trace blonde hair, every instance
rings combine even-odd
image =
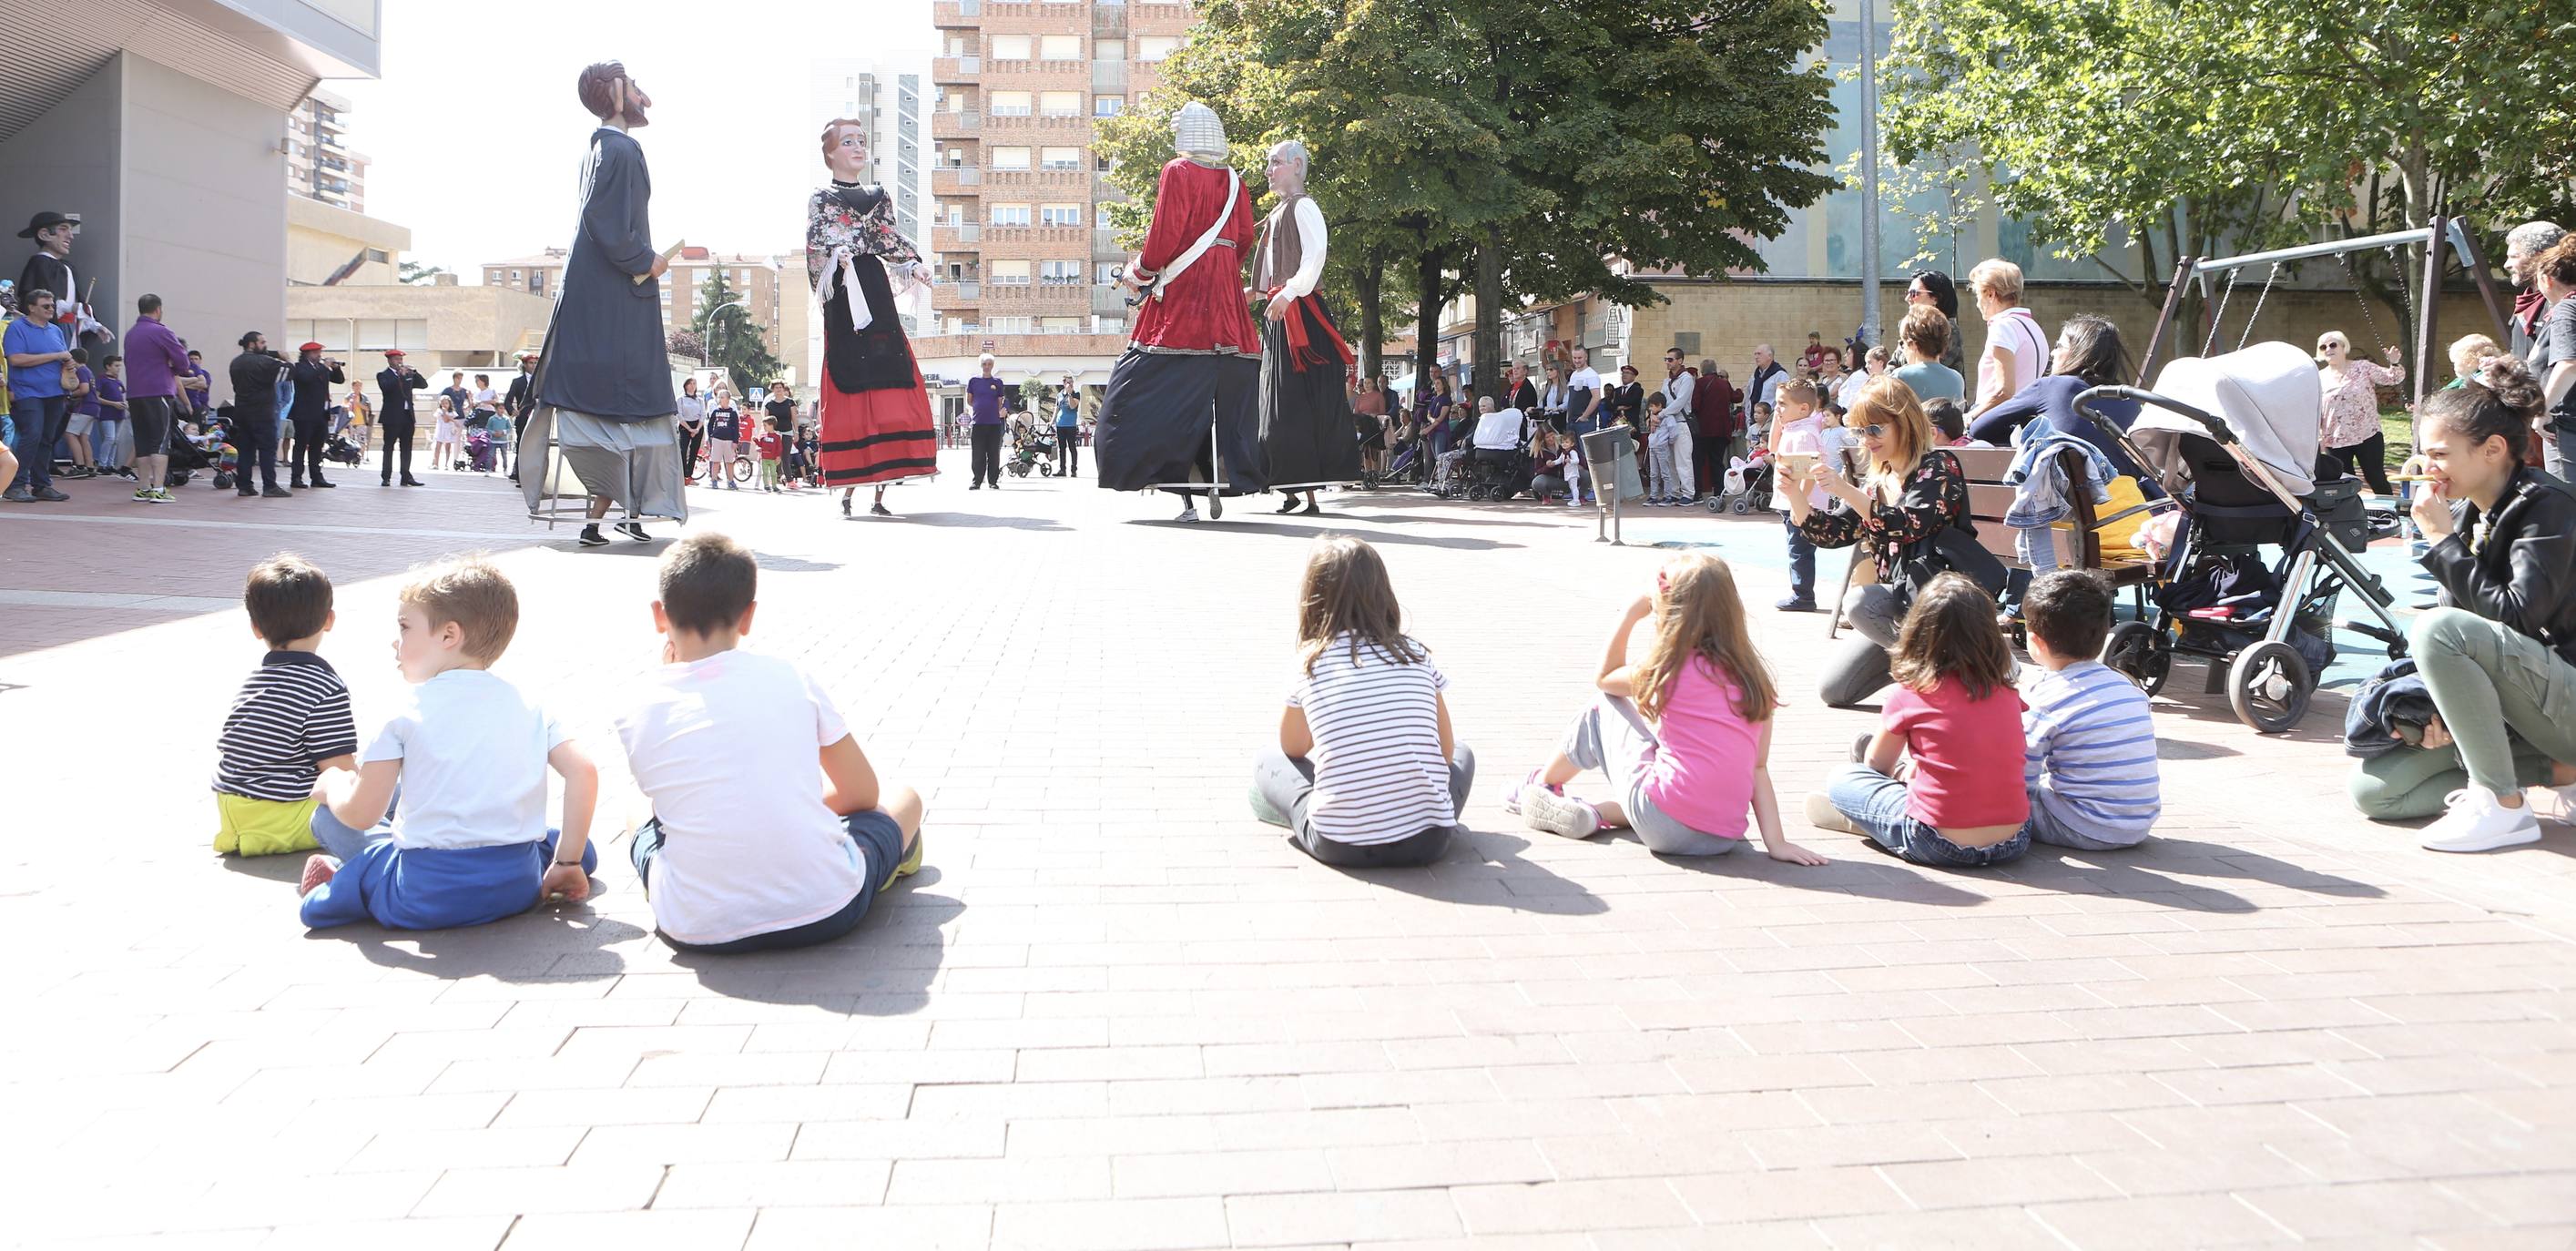
[[[2017,264],[1999,259],[1988,259],[1975,266],[1969,274],[1969,282],[1972,289],[1991,296],[2005,305],[2018,304],[2024,291],[2024,273]]]
[[[1318,539],[1305,572],[1300,590],[1298,624],[1300,670],[1311,676],[1315,663],[1334,639],[1348,633],[1352,658],[1357,661],[1363,644],[1374,645],[1396,663],[1420,663],[1428,654],[1402,632],[1400,607],[1381,557],[1368,542],[1348,535],[1328,534]]]
[[[498,661],[514,636],[519,613],[514,585],[486,558],[478,554],[461,557],[417,572],[398,592],[399,603],[419,609],[432,630],[450,622],[457,624],[464,635],[463,651],[468,655],[487,664]]]
[[[1647,718],[1660,718],[1686,665],[1695,658],[1705,661],[1736,687],[1735,710],[1747,723],[1767,722],[1777,706],[1776,688],[1763,660],[1751,639],[1742,598],[1728,566],[1715,556],[1693,553],[1669,559],[1659,571],[1653,634],[1643,659],[1635,665],[1634,702]]]
[[[1932,424],[1918,397],[1907,384],[1891,375],[1884,375],[1863,387],[1843,424],[1849,429],[1877,423],[1887,427],[1888,453],[1886,459],[1868,466],[1868,484],[1891,503],[1902,494],[1904,482],[1935,443]]]
[[[2449,345],[2448,354],[2457,376],[2467,379],[2477,373],[2484,360],[2505,354],[2492,338],[2483,334],[2469,334]]]

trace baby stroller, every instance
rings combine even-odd
[[[2153,693],[2162,688],[2177,652],[2210,661],[2209,691],[2224,687],[2238,719],[2263,734],[2289,730],[2304,716],[2323,668],[2333,660],[2337,601],[2350,588],[2379,623],[2349,623],[2349,627],[2385,645],[2391,659],[2403,655],[2407,633],[2391,613],[2392,594],[2351,555],[2372,533],[2354,489],[2316,478],[2321,390],[2314,364],[2294,345],[2272,342],[2215,357],[2176,359],[2158,375],[2154,391],[2119,386],[2093,387],[2077,397],[2078,409],[2121,443],[2183,505],[2169,553],[2139,587],[2139,619],[2115,626],[2101,660]],[[2107,396],[2137,400],[2145,407],[2125,434],[2093,406]],[[2281,557],[2267,566],[2259,552],[2277,545]]]
[[[1739,515],[1770,510],[1774,472],[1767,449],[1757,449],[1754,458],[1732,457],[1725,475],[1723,489],[1708,505],[1712,513],[1721,511]]]
[[[324,449],[325,460],[335,463],[353,466],[361,464],[363,460],[363,448],[344,432],[330,435]]]
[[[474,472],[487,473],[492,470],[494,462],[492,437],[489,430],[479,425],[469,430],[466,440],[467,463]]]
[[[1052,477],[1055,472],[1055,446],[1052,438],[1044,433],[1033,431],[1023,435],[1016,441],[1014,455],[1006,467],[1013,476],[1025,478],[1034,469],[1043,477]]]

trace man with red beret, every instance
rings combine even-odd
[[[428,379],[406,364],[406,354],[399,348],[386,350],[387,367],[375,376],[380,396],[380,427],[383,435],[381,485],[393,486],[396,469],[396,449],[399,445],[400,483],[406,487],[423,486],[411,473],[416,411],[414,392],[429,387]]]
[[[322,478],[323,451],[328,441],[332,387],[347,381],[341,362],[323,358],[324,346],[318,342],[306,342],[299,347],[299,359],[290,370],[292,398],[288,415],[294,442],[289,457],[290,490],[305,488],[308,475],[313,489],[329,489],[337,485]]]

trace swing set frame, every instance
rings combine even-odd
[[[2213,293],[2215,275],[2228,274],[2230,292],[2236,275],[2248,267],[2270,265],[2263,291],[2267,293],[2280,264],[2330,255],[2350,266],[2348,258],[2353,252],[2414,246],[2424,249],[2420,286],[2413,289],[2420,297],[2411,375],[2414,402],[2419,405],[2435,387],[2429,363],[2441,358],[2437,334],[2438,300],[2447,246],[2455,249],[2475,282],[2493,322],[2498,343],[2510,342],[2508,305],[2495,283],[2484,252],[2463,219],[2434,216],[2425,227],[2225,257],[2184,256],[2177,263],[2165,303],[2141,357],[2136,385],[2143,388],[2152,376],[2188,286],[2197,282],[2206,305]],[[2211,316],[2211,343],[2216,341],[2226,298],[2222,292]],[[2259,296],[2254,315],[2259,316],[2262,301]]]

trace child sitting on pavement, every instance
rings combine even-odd
[[[514,587],[496,567],[476,557],[425,570],[399,592],[396,662],[413,689],[406,704],[359,753],[357,769],[327,769],[313,790],[325,807],[314,815],[313,835],[324,851],[308,860],[302,884],[302,919],[317,929],[368,920],[393,929],[438,929],[482,924],[526,911],[551,894],[575,903],[587,897],[596,854],[587,837],[599,787],[595,765],[559,724],[509,682],[489,672],[514,636],[519,614]],[[548,767],[565,781],[561,835],[545,825]]]
[[[1443,693],[1447,683],[1426,648],[1401,630],[1402,613],[1381,558],[1367,542],[1341,534],[1320,538],[1306,568],[1298,608],[1299,661],[1282,715],[1276,749],[1265,751],[1254,768],[1252,807],[1259,820],[1287,828],[1294,845],[1321,863],[1351,867],[1413,866],[1432,863],[1442,856],[1474,778],[1474,753],[1457,742]]]
[[[333,667],[317,655],[318,645],[334,624],[333,586],[321,570],[297,556],[281,552],[251,568],[243,598],[253,631],[270,649],[236,695],[219,732],[214,787],[219,823],[213,846],[218,853],[257,856],[309,850],[317,846],[310,830],[316,807],[315,782],[321,770],[352,768],[358,745],[347,687]]]
[[[1772,859],[1819,866],[1827,860],[1784,839],[1768,765],[1777,690],[1751,640],[1740,595],[1726,563],[1706,555],[1684,555],[1667,562],[1658,573],[1656,590],[1632,603],[1616,627],[1595,680],[1600,696],[1577,720],[1556,757],[1527,778],[1504,805],[1534,828],[1580,840],[1605,827],[1631,827],[1648,850],[1665,855],[1718,855],[1744,845],[1746,825],[1756,825]],[[1585,770],[1598,768],[1608,776],[1612,798],[1590,802],[1564,794],[1563,787]],[[1632,660],[1630,639],[1639,624],[1648,623],[1651,640]]]
[[[2033,841],[2080,850],[2108,851],[2141,843],[2160,814],[2160,781],[2156,739],[2148,697],[2131,679],[2097,662],[2115,617],[2115,592],[2106,578],[2093,571],[2060,570],[2035,578],[2022,603],[2034,671],[2026,671],[2021,693],[2028,706],[2023,718],[2026,747],[2024,771]]]
[[[1908,862],[1937,867],[1977,867],[2005,863],[2026,853],[2031,839],[2029,799],[2014,752],[1995,750],[1998,743],[2020,743],[2022,702],[2010,684],[2015,666],[1992,599],[1973,579],[1943,572],[1917,593],[1903,623],[1889,666],[1899,688],[1884,705],[1882,729],[1859,750],[1857,760],[1829,779],[1826,792],[1807,797],[1806,816],[1816,827],[1864,835]]]
[[[885,788],[830,698],[810,676],[785,659],[739,650],[755,619],[757,564],[749,550],[722,534],[697,533],[674,543],[661,562],[653,619],[665,636],[663,665],[644,679],[642,699],[615,722],[637,784],[651,802],[654,815],[635,832],[631,855],[663,940],[682,950],[729,953],[805,947],[839,938],[859,926],[876,895],[921,867],[923,800],[911,787]]]

